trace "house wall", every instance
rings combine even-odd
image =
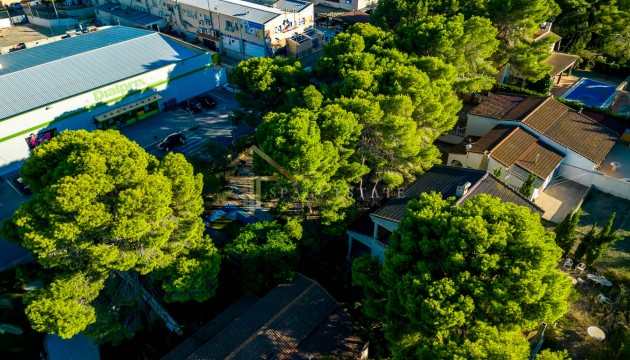
[[[523,185],[524,181],[513,174],[506,169],[504,165],[494,159],[494,158],[490,157],[488,161],[488,166],[486,170],[487,172],[493,171],[490,169],[499,168],[503,168],[502,180],[517,189],[518,189]]]
[[[487,134],[491,129],[498,125],[502,124],[517,125],[511,121],[503,121],[475,115],[469,114],[467,116],[467,123],[465,132],[464,137],[473,136],[483,136]]]
[[[609,177],[601,173],[598,172],[593,175],[592,181],[592,186],[597,189],[615,196],[630,200],[630,182],[626,182],[621,180]]]
[[[60,19],[48,19],[37,17],[30,15],[27,16],[29,23],[40,26],[47,27],[69,26],[73,26],[78,24],[78,20],[70,18]]]
[[[1,121],[0,132],[0,173],[7,173],[20,167],[23,160],[29,156],[30,152],[25,140],[31,133],[35,133],[48,128],[56,128],[60,131],[67,129],[75,130],[80,129],[94,130],[93,117],[108,110],[156,93],[163,97],[163,101],[174,98],[180,101],[188,97],[192,97],[217,87],[226,81],[225,69],[215,71],[213,67],[207,65],[212,63],[210,53],[204,53],[180,63],[174,64],[97,88],[84,93],[27,112]],[[126,85],[131,83],[127,94],[118,94],[108,98],[102,98],[98,90],[114,88],[118,85]],[[142,90],[142,93],[129,94],[133,90]]]
[[[453,161],[458,161],[466,168],[481,169],[482,160],[483,162],[484,155],[479,153],[468,152],[467,154],[454,154],[450,153],[447,161],[447,165],[452,166],[456,166],[458,165],[453,165]],[[483,170],[493,171],[490,167],[489,169],[482,169]]]

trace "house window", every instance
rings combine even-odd
[[[345,0],[345,3],[348,4],[352,4],[352,0]]]

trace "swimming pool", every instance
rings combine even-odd
[[[586,105],[603,108],[607,108],[613,100],[616,88],[616,86],[601,82],[585,78],[582,78],[565,93],[562,98],[573,101],[578,101]]]

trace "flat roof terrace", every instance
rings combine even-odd
[[[621,141],[618,141],[605,158],[598,170],[610,177],[623,180],[630,183],[630,145]]]

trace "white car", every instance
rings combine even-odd
[[[223,84],[223,89],[228,92],[233,94],[239,92],[234,86],[228,83],[224,83],[226,84]]]

